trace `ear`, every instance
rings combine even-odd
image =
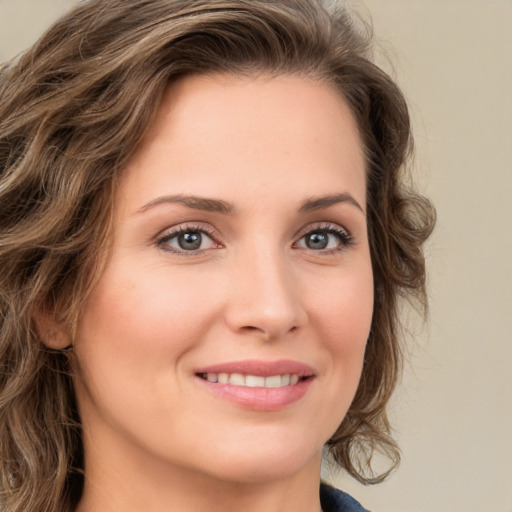
[[[32,317],[34,321],[37,332],[41,341],[48,347],[52,349],[59,350],[65,349],[72,345],[71,335],[66,327],[64,322],[57,319],[53,311],[48,311],[40,307],[38,307],[33,313]]]

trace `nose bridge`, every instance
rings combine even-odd
[[[236,259],[235,268],[231,285],[232,289],[231,298],[227,313],[227,322],[233,330],[238,331],[242,330],[259,332],[267,339],[274,339],[280,337],[304,324],[306,317],[297,288],[297,283],[294,278],[292,266],[286,257],[285,251],[269,245],[260,245],[239,253]]]

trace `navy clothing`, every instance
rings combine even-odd
[[[321,483],[320,492],[320,499],[323,512],[370,512],[364,508],[353,498],[347,494],[326,484]]]

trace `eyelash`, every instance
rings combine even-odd
[[[188,225],[181,226],[166,233],[157,239],[157,245],[163,250],[175,254],[187,256],[193,256],[201,253],[209,249],[188,250],[171,248],[168,244],[170,241],[178,237],[187,233],[199,233],[202,235],[207,235],[212,241],[216,248],[221,247],[220,243],[216,242],[215,238],[215,230],[201,225],[194,225],[186,224]]]
[[[335,236],[340,244],[337,247],[328,249],[317,250],[306,248],[315,253],[330,254],[342,251],[350,247],[354,244],[354,240],[351,234],[345,229],[337,225],[328,223],[326,223],[319,225],[307,226],[306,228],[298,233],[298,240],[294,245],[298,243],[308,235],[315,233],[321,233]]]
[[[202,235],[207,235],[212,241],[216,249],[223,246],[216,240],[216,233],[213,229],[200,225],[193,225],[187,224],[167,232],[162,236],[157,239],[157,244],[161,249],[174,254],[189,256],[195,256],[211,249],[205,249],[189,250],[172,248],[168,245],[170,241],[178,237],[187,233],[198,233]],[[303,248],[315,253],[328,254],[339,252],[352,246],[354,242],[352,235],[345,229],[333,224],[325,224],[314,226],[309,225],[297,234],[298,240],[293,245],[295,246],[307,236],[316,233],[321,233],[335,236],[340,245],[334,248],[316,250],[307,247]]]

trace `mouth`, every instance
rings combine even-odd
[[[301,376],[297,374],[289,374],[264,376],[258,375],[246,375],[239,373],[221,373],[209,372],[196,374],[199,377],[211,383],[229,384],[235,386],[239,386],[253,388],[278,388],[290,386],[293,386],[304,380],[312,378],[312,376]]]
[[[316,376],[315,372],[310,366],[294,361],[279,361],[271,362],[250,360],[215,365],[195,371],[195,376],[204,387],[215,396],[244,408],[257,411],[276,411],[287,407],[299,401],[308,391]]]

